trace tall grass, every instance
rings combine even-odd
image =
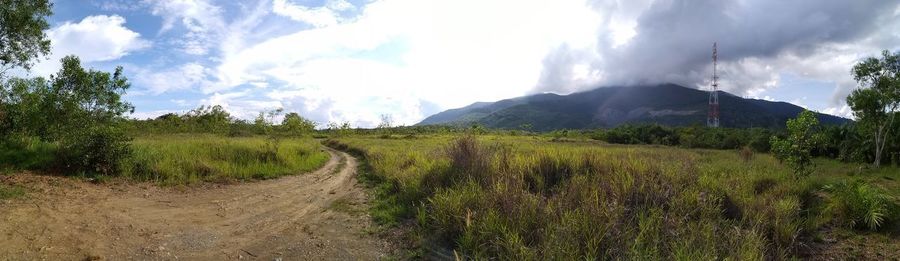
[[[372,215],[393,225],[404,219],[417,219],[421,243],[457,250],[470,258],[483,259],[671,259],[689,260],[786,258],[795,254],[804,238],[832,220],[828,203],[817,195],[825,181],[814,176],[797,181],[769,155],[743,156],[736,152],[610,145],[593,142],[548,142],[536,138],[499,136],[465,137],[436,136],[416,139],[378,139],[350,137],[329,141],[331,145],[350,149],[364,155],[376,179],[380,180],[378,191],[390,203],[377,203]]]
[[[46,169],[54,165],[55,158],[57,151],[57,145],[52,143],[43,142],[36,138],[10,138],[5,140],[0,140],[0,171],[27,169],[35,170]]]
[[[204,181],[220,182],[234,180],[265,179],[315,170],[323,165],[329,157],[315,140],[297,138],[281,140],[274,156],[268,148],[264,137],[226,137],[211,135],[166,135],[135,138],[133,142],[133,155],[124,165],[123,176],[134,179],[155,181],[164,184],[183,184]]]

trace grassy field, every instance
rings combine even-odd
[[[234,180],[265,179],[311,171],[321,167],[328,160],[329,156],[317,141],[307,138],[294,138],[282,139],[277,147],[277,151],[269,148],[265,137],[225,137],[213,135],[164,135],[162,136],[148,136],[136,138],[133,142],[134,155],[126,162],[123,176],[138,180],[149,180],[165,184],[183,184],[204,181],[220,182]]]
[[[320,143],[312,138],[282,138],[276,147],[272,146],[264,136],[244,137],[231,137],[207,134],[173,134],[168,135],[142,136],[135,138],[131,144],[133,154],[123,160],[121,177],[139,181],[152,181],[164,185],[189,184],[203,181],[220,182],[255,179],[265,179],[311,171],[323,166],[330,156],[323,150]],[[0,144],[0,173],[15,173],[22,170],[30,170],[76,176],[85,176],[59,167],[56,161],[57,145],[36,140]],[[101,176],[87,175],[96,178],[110,178]]]
[[[822,240],[822,231],[837,231],[851,235],[864,234],[882,239],[889,246],[897,242],[896,204],[900,193],[900,168],[871,170],[830,160],[816,160],[817,169],[810,177],[796,177],[771,156],[724,150],[692,150],[668,147],[611,145],[590,141],[552,142],[545,138],[530,136],[487,136],[460,139],[450,136],[421,136],[404,139],[388,139],[372,137],[345,137],[328,141],[329,146],[352,151],[365,157],[370,166],[363,178],[375,184],[376,200],[371,212],[376,221],[389,226],[411,221],[417,228],[411,234],[427,249],[452,249],[471,258],[533,259],[664,259],[697,260],[720,259],[757,260],[769,258],[780,259],[805,255],[810,245]]]

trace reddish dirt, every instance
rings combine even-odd
[[[324,167],[314,172],[277,179],[231,185],[208,185],[187,188],[161,187],[145,183],[118,182],[98,184],[68,178],[26,174],[0,176],[0,182],[26,187],[29,193],[24,198],[0,201],[0,260],[131,260],[173,260],[177,259],[202,260],[245,259],[274,260],[369,260],[383,258],[391,247],[371,233],[375,229],[366,213],[366,196],[364,188],[355,180],[357,161],[346,153],[329,150],[332,157]]]

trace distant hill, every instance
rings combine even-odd
[[[535,131],[545,131],[559,129],[582,129],[602,127],[613,127],[628,123],[653,123],[674,126],[705,125],[708,111],[708,92],[672,84],[626,87],[605,87],[583,92],[561,95],[547,93],[502,100],[495,102],[477,102],[465,107],[447,110],[428,117],[416,125],[459,125],[464,126],[479,124],[490,128],[509,129],[517,129],[527,124]],[[751,127],[783,128],[787,119],[794,117],[804,109],[791,103],[742,98],[720,90],[720,124],[724,127]],[[851,120],[827,114],[818,114],[819,120],[825,124],[842,124]]]

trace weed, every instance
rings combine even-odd
[[[25,189],[21,187],[17,186],[11,185],[0,184],[0,200],[7,199],[17,198],[25,195]]]

